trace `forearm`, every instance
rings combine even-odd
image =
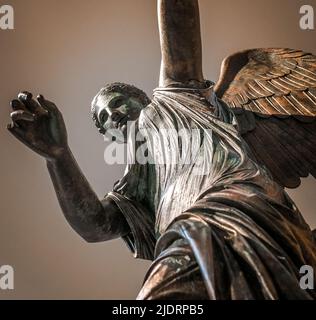
[[[70,150],[68,150],[54,161],[47,161],[47,166],[62,210],[66,219],[76,232],[80,234],[84,239],[90,242],[94,242],[108,240],[121,236],[127,233],[128,227],[124,218],[115,205],[109,205],[105,207],[98,198],[81,171]]]
[[[162,58],[160,78],[160,86],[164,87],[176,83],[203,83],[202,64],[202,51],[200,29],[199,8],[197,0],[158,0],[158,15]]]

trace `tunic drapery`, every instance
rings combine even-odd
[[[129,141],[129,162],[124,176],[107,196],[112,198],[125,216],[131,231],[124,239],[136,257],[155,260],[147,274],[144,285],[152,288],[143,288],[141,298],[155,298],[155,284],[157,280],[157,265],[167,263],[165,259],[182,258],[170,280],[173,284],[172,289],[166,285],[166,290],[174,290],[190,270],[196,270],[188,261],[194,261],[203,282],[208,299],[311,299],[315,297],[313,291],[302,290],[299,285],[299,271],[302,265],[310,265],[316,270],[316,257],[315,244],[311,230],[294,204],[283,189],[272,178],[268,170],[256,162],[238,130],[238,124],[233,114],[223,102],[218,100],[210,87],[204,90],[177,88],[155,89],[152,103],[143,110],[136,124],[136,130],[141,141]],[[146,161],[137,159],[141,145],[146,147]],[[159,297],[165,297],[160,288]],[[197,274],[192,272],[191,280]]]

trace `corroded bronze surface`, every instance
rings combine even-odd
[[[314,55],[288,49],[253,49],[234,54],[224,61],[220,78],[215,87],[203,77],[198,0],[158,0],[158,9],[162,59],[159,85],[151,101],[140,89],[121,83],[109,84],[100,91],[92,102],[93,119],[101,134],[116,128],[128,145],[130,157],[126,172],[104,199],[99,200],[79,168],[68,146],[66,129],[61,113],[53,103],[38,95],[36,102],[30,93],[23,92],[12,103],[12,123],[8,127],[9,131],[26,145],[45,158],[64,215],[75,231],[87,241],[96,242],[122,237],[136,257],[153,260],[137,299],[315,299],[314,291],[301,289],[299,285],[299,270],[302,265],[316,266],[315,239],[311,230],[294,204],[285,192],[283,187],[298,187],[301,178],[311,174],[316,178],[316,59]],[[134,120],[135,129],[142,139],[136,142],[137,147],[145,144],[149,162],[138,161],[135,143],[126,133],[127,120]]]

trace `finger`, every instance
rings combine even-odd
[[[18,95],[19,100],[25,105],[26,109],[32,113],[41,114],[42,114],[46,113],[44,109],[31,97],[33,97],[31,93],[26,91],[22,92]]]
[[[22,110],[26,110],[25,106],[24,105],[21,101],[14,99],[16,100],[12,100],[10,104],[11,104],[11,107],[13,111]]]
[[[32,99],[33,96],[31,95],[33,94],[27,91],[23,91],[18,94],[18,98],[23,101],[25,101],[31,99]]]
[[[7,130],[17,138],[22,141],[23,141],[23,137],[25,136],[25,131],[19,127],[15,125],[12,123],[7,125]]]
[[[35,115],[30,113],[26,111],[20,110],[18,110],[11,113],[10,116],[13,122],[25,121],[32,122],[35,120]]]
[[[29,140],[27,133],[24,129],[13,124],[8,124],[7,127],[8,131],[16,138],[24,144],[30,148],[34,150],[34,146],[32,144]]]
[[[51,113],[55,113],[59,111],[58,110],[56,106],[53,102],[50,101],[45,99],[43,95],[38,95],[37,98],[38,101],[42,108],[43,108],[49,112]]]

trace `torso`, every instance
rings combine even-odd
[[[272,180],[267,172],[250,159],[245,143],[239,135],[233,115],[226,110],[218,110],[224,107],[218,103],[211,103],[200,94],[171,91],[157,91],[152,103],[144,109],[139,120],[139,128],[147,140],[148,149],[153,158],[155,166],[151,173],[156,176],[149,179],[156,182],[149,186],[150,191],[147,201],[156,213],[156,234],[162,234],[172,220],[191,207],[202,192],[211,187],[224,187],[228,185],[249,182],[249,181],[274,197],[282,198],[282,190]],[[182,130],[183,135],[180,139],[178,133]],[[183,161],[191,155],[190,161]]]

